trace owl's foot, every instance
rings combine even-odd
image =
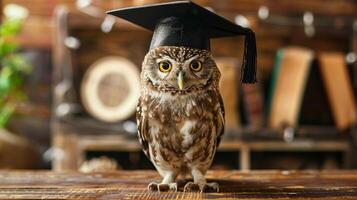
[[[153,191],[164,192],[170,190],[177,192],[177,183],[167,183],[169,184],[161,183],[157,183],[153,182],[148,185],[148,190]]]
[[[215,182],[207,183],[200,183],[188,182],[184,187],[184,192],[191,192],[195,191],[206,192],[219,192],[219,184]]]

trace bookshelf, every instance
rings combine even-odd
[[[113,54],[127,57],[139,66],[142,59],[146,52],[145,46],[149,40],[149,33],[133,27],[122,21],[118,21],[112,32],[104,34],[100,31],[99,27],[103,19],[90,17],[80,12],[69,9],[64,13],[68,19],[68,24],[61,24],[63,15],[55,15],[59,29],[54,30],[59,37],[53,48],[54,57],[53,88],[59,86],[62,81],[70,81],[72,85],[69,89],[78,93],[78,88],[81,82],[81,77],[88,66],[103,55]],[[105,151],[126,152],[134,155],[141,152],[141,148],[136,137],[132,136],[128,137],[120,128],[93,120],[86,121],[85,117],[92,117],[82,109],[77,95],[73,95],[78,99],[70,99],[65,94],[54,93],[53,114],[57,107],[63,103],[72,104],[83,110],[78,113],[74,112],[65,117],[53,115],[51,125],[53,148],[59,152],[54,158],[53,169],[58,171],[69,170],[76,170],[86,158],[86,152],[93,151]],[[225,138],[219,148],[218,152],[236,152],[240,154],[234,158],[239,162],[239,169],[248,170],[252,168],[252,152],[337,152],[342,153],[344,167],[348,168],[351,164],[351,143],[349,139],[332,127],[299,127],[296,133],[296,137],[290,142],[285,142],[278,128],[274,129],[261,128],[253,130],[240,130],[228,136],[236,135],[237,137]],[[334,50],[342,52],[346,51],[348,43],[346,31],[336,30],[329,28],[332,33],[327,36],[320,37],[326,27],[317,27],[317,35],[313,38],[307,38],[301,31],[301,27],[297,28],[293,25],[272,25],[270,20],[251,25],[257,33],[259,54],[258,64],[263,79],[268,79],[273,65],[276,50],[285,46],[298,43],[313,50],[320,49],[324,51]],[[242,53],[241,48],[237,48],[237,42],[241,42],[241,38],[214,40],[212,45],[216,58],[233,57],[239,60]],[[69,49],[62,44],[63,39],[69,35],[78,38],[82,45],[79,49]],[[66,70],[73,70],[73,80],[63,72]],[[228,10],[225,15],[232,20],[232,16]],[[76,65],[68,65],[68,60]],[[77,114],[79,118],[70,118]],[[216,8],[223,11],[227,8]],[[126,50],[129,44],[131,51]],[[329,12],[323,9],[322,13]],[[297,0],[294,4],[300,4]],[[331,15],[328,19],[334,19]],[[266,86],[262,84],[262,88]]]
[[[351,147],[350,141],[346,138],[336,136],[337,132],[330,131],[334,129],[330,127],[312,127],[300,127],[299,132],[300,136],[289,142],[284,141],[278,132],[270,129],[258,132],[254,132],[247,130],[240,132],[240,137],[230,138],[227,137],[223,139],[218,149],[218,152],[236,152],[240,155],[233,159],[238,159],[239,167],[240,170],[251,170],[251,156],[253,152],[337,152],[343,154],[343,168],[350,168],[351,164]],[[93,130],[89,132],[85,130],[81,130],[71,125],[57,124],[53,124],[56,131],[53,137],[53,145],[55,149],[60,150],[59,156],[55,156],[53,163],[53,170],[58,171],[77,170],[83,161],[86,160],[86,152],[124,152],[132,154],[140,153],[142,148],[135,136],[129,136],[124,133],[114,133],[104,134],[100,131],[97,132]],[[319,139],[313,138],[322,134],[326,135],[325,139]]]

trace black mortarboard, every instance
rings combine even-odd
[[[190,1],[179,1],[175,2],[157,4],[134,7],[125,8],[109,11],[107,13],[124,19],[154,32],[150,47],[152,49],[161,46],[181,46],[201,49],[210,50],[210,38],[215,38],[239,35],[244,35],[245,37],[244,55],[242,67],[242,74],[241,81],[244,83],[252,83],[256,82],[256,44],[254,32],[250,29],[239,26],[212,12]]]

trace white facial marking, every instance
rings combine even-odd
[[[170,93],[160,92],[156,91],[152,91],[148,94],[154,99],[158,99],[160,104],[163,104],[167,102],[173,101],[176,98]]]
[[[159,63],[163,61],[168,61],[172,64],[175,64],[177,62],[175,60],[168,56],[163,56],[162,58],[158,58],[156,61],[156,63]]]
[[[185,66],[186,66],[191,63],[191,62],[199,57],[199,55],[195,55],[197,56],[194,56],[189,59],[185,61]]]

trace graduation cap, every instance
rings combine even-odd
[[[161,46],[181,46],[199,49],[210,50],[210,38],[216,38],[243,35],[245,36],[244,54],[243,58],[241,82],[246,83],[256,83],[256,44],[254,32],[250,29],[237,25],[222,17],[190,1],[178,1],[176,2],[164,3],[118,9],[107,12],[107,13],[124,19],[149,30],[153,31],[153,35],[150,47],[152,49]]]

